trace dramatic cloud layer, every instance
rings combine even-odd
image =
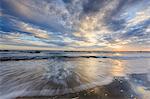
[[[113,50],[111,49],[140,50],[149,50],[150,48],[150,32],[150,0],[1,0],[0,2],[1,6],[0,11],[0,32],[1,36],[0,40],[1,48],[12,48],[12,46],[18,47],[22,46],[22,48],[27,47],[50,48],[65,49],[81,49],[86,48],[90,49]]]

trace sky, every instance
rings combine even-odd
[[[29,50],[27,49],[58,50],[102,50],[107,51],[107,50],[111,51],[113,50],[117,51],[126,50],[138,50],[142,51],[145,50],[150,51],[150,0],[0,0],[0,49],[22,49]]]

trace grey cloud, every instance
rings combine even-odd
[[[83,11],[85,14],[97,12],[101,9],[99,8],[101,8],[106,5],[103,4],[109,0],[85,0],[85,3],[83,3]]]

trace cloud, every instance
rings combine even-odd
[[[133,16],[132,15],[132,19],[131,17],[127,22],[127,25],[128,27],[136,25],[148,20],[150,20],[150,16],[149,11],[150,13],[150,7],[146,8],[148,7],[141,9],[140,10],[140,11],[135,12]]]
[[[50,37],[51,32],[49,32],[45,30],[43,30],[35,26],[29,24],[23,23],[19,23],[17,27],[21,29],[21,31],[28,32],[32,34],[32,35],[36,37],[45,39],[49,39]]]
[[[37,46],[50,46],[51,45],[52,47],[52,44],[48,44],[43,42],[37,38],[33,37],[35,36],[30,36],[26,34],[15,33],[11,33],[9,34],[5,35],[7,34],[3,35],[2,36],[0,40],[1,45],[2,44],[7,44],[18,45],[22,45]]]
[[[47,1],[49,0],[44,0],[40,1],[40,0],[35,1],[31,0],[2,0],[1,3],[4,3],[0,9],[0,16],[1,24],[0,22],[1,30],[0,28],[1,38],[1,44],[16,45],[36,46],[53,47],[64,48],[62,47],[71,48],[114,48],[119,48],[124,46],[133,45],[137,46],[149,44],[150,32],[149,33],[150,13],[149,15],[150,9],[150,0],[111,0],[113,1],[105,0],[53,0]]]

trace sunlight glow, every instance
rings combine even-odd
[[[118,60],[114,60],[113,63],[114,61],[114,66],[112,66],[112,68],[111,72],[113,76],[125,76],[124,70],[124,66],[122,61]]]

